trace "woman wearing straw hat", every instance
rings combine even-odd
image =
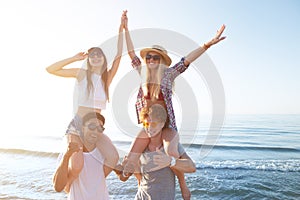
[[[139,52],[146,65],[145,70],[142,66],[141,60],[135,55],[134,48],[128,29],[128,19],[125,10],[125,21],[124,25],[126,42],[129,55],[132,61],[132,65],[139,73],[144,81],[139,90],[136,104],[136,108],[138,115],[138,122],[142,123],[139,116],[143,108],[148,107],[154,104],[158,104],[162,105],[166,108],[168,117],[166,124],[163,130],[162,136],[164,148],[166,153],[177,160],[179,157],[178,149],[177,149],[179,140],[172,101],[172,87],[175,78],[186,70],[190,64],[199,57],[209,48],[213,45],[225,39],[222,35],[226,25],[222,25],[213,39],[189,53],[186,57],[184,57],[177,63],[174,66],[170,67],[172,61],[164,48],[158,45],[153,45],[152,47],[143,49]],[[133,142],[127,158],[130,162],[134,163],[138,160],[140,153],[142,153],[148,145],[149,141],[143,128]],[[182,193],[184,199],[190,199],[190,192],[185,182],[184,176],[180,176],[183,180],[179,180]],[[124,169],[126,173],[126,165]]]

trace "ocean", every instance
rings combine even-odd
[[[181,141],[193,141],[184,144],[186,151],[196,164],[197,169],[196,173],[186,174],[186,180],[191,191],[193,199],[271,199],[286,200],[300,199],[300,115],[236,115],[227,116],[215,146],[208,146],[202,143],[207,134],[208,126],[200,126],[198,130],[186,130],[181,136]],[[62,148],[62,137],[48,136],[31,136],[22,137],[16,142],[0,141],[0,199],[49,200],[66,199],[66,193],[58,193],[53,190],[51,179],[57,163],[57,157]],[[113,172],[107,177],[107,183],[111,199],[133,199],[137,190],[137,182],[133,176],[125,183],[118,180]],[[119,140],[123,137],[114,137],[113,142],[119,148],[128,149],[130,144],[129,140]],[[182,199],[179,186],[177,182],[176,187],[176,199]],[[200,153],[205,150],[209,150],[205,156]],[[112,134],[120,134],[117,129]]]

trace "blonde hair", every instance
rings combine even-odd
[[[161,60],[155,75],[155,80],[150,80],[151,74],[154,71],[150,71],[148,67],[146,67],[146,69],[145,76],[142,75],[142,78],[144,78],[143,83],[144,81],[143,88],[142,86],[144,94],[148,94],[149,92],[151,100],[154,100],[159,98],[161,82],[163,77],[163,75],[166,69],[165,61],[161,56]]]

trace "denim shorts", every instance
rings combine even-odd
[[[65,134],[67,135],[71,134],[76,135],[82,138],[83,137],[82,126],[82,120],[80,116],[76,115],[74,117],[69,124],[68,128],[67,129]]]

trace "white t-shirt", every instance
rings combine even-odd
[[[106,185],[106,181],[103,168],[104,158],[96,147],[94,150],[88,153],[83,152],[84,161],[84,165],[82,170],[80,173],[78,178],[74,180],[74,181],[71,185],[70,192],[68,196],[68,200],[105,200],[109,199],[109,195],[108,190]]]
[[[85,77],[75,85],[75,94],[74,98],[78,98],[77,99],[78,102],[73,102],[78,104],[78,106],[82,106],[92,108],[97,108],[102,110],[106,109],[107,97],[104,89],[104,85],[100,76],[92,72],[91,76],[91,80],[93,84],[93,89],[88,96],[87,85],[87,77]]]

